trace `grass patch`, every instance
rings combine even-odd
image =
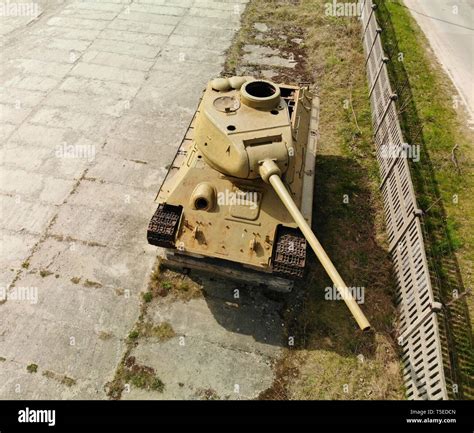
[[[152,292],[144,292],[146,293],[142,293],[142,297],[145,303],[146,301],[147,303],[152,301],[153,297],[153,296]]]
[[[110,340],[112,338],[113,334],[109,332],[105,331],[100,331],[98,334],[99,339],[103,340],[104,341]]]
[[[128,339],[132,341],[137,340],[140,335],[138,331],[137,330],[133,330],[129,333],[128,338]]]
[[[33,363],[29,365],[26,368],[29,373],[36,373],[38,370],[38,365]]]
[[[163,392],[165,386],[159,377],[155,375],[155,371],[150,367],[138,364],[135,357],[130,355],[133,349],[138,343],[140,335],[140,331],[147,332],[157,337],[166,339],[169,334],[169,330],[165,332],[145,326],[143,320],[144,320],[145,310],[143,309],[138,321],[135,329],[129,333],[127,341],[127,347],[122,359],[115,373],[113,380],[105,384],[104,388],[108,397],[114,400],[120,400],[124,391],[130,391],[129,385],[132,385],[137,388],[152,391]]]
[[[399,374],[399,367],[398,362],[391,361],[385,366],[380,363],[366,363],[361,359],[344,357],[332,351],[318,351],[312,359],[311,367],[304,371],[299,380],[300,384],[295,390],[294,398],[307,399],[321,399],[340,400],[391,399],[401,398],[398,386],[392,389],[393,384],[397,382],[396,378]]]
[[[99,288],[103,287],[101,283],[94,281],[92,281],[88,279],[86,279],[86,280],[83,285],[85,286],[83,287],[94,288]]]
[[[327,301],[323,295],[331,282],[316,258],[310,253],[308,275],[290,296],[284,310],[285,331],[292,344],[275,367],[276,377],[274,385],[259,397],[271,399],[368,399],[403,398],[404,393],[400,369],[398,347],[394,340],[396,317],[394,302],[395,285],[392,274],[392,264],[388,257],[382,202],[379,192],[379,173],[372,136],[371,117],[361,36],[360,22],[357,18],[326,16],[323,0],[280,1],[252,0],[247,7],[241,29],[228,53],[226,72],[231,73],[245,69],[243,47],[247,44],[270,46],[287,54],[292,51],[298,63],[295,69],[279,70],[275,81],[291,84],[310,82],[320,99],[320,119],[313,219],[313,229],[348,285],[365,288],[365,303],[361,306],[373,325],[374,334],[361,334],[343,301]],[[270,28],[261,40],[254,27],[255,21],[264,23]],[[344,383],[349,385],[347,393],[343,388]],[[301,38],[301,43],[291,41]]]
[[[41,269],[39,273],[42,278],[44,278],[53,274],[54,273],[48,270]]]
[[[161,286],[163,289],[168,291],[172,289],[173,285],[172,283],[168,281],[165,281],[161,283]]]
[[[136,359],[132,356],[127,359],[125,363],[124,373],[123,380],[128,383],[129,382],[137,388],[156,391],[163,392],[164,388],[163,382],[155,375],[155,371],[150,367],[144,366],[136,363]]]
[[[165,270],[160,270],[159,262],[155,267],[150,278],[148,289],[150,294],[146,297],[151,299],[144,302],[150,302],[152,298],[158,297],[164,297],[171,296],[176,299],[187,301],[202,296],[202,287],[187,276],[167,269]]]
[[[219,396],[215,390],[211,388],[206,388],[208,389],[199,389],[196,394],[203,400],[220,400]]]
[[[442,337],[447,347],[445,361],[448,390],[455,384],[459,386],[459,393],[451,393],[453,398],[474,398],[474,352],[472,335],[474,302],[466,287],[472,289],[474,262],[474,239],[472,225],[474,218],[474,150],[472,146],[474,135],[466,126],[466,116],[460,106],[457,110],[452,101],[457,92],[430,49],[427,40],[408,11],[400,1],[378,1],[377,17],[384,30],[382,34],[385,49],[391,60],[388,64],[392,85],[397,89],[400,118],[405,140],[411,145],[418,145],[421,149],[420,162],[411,164],[411,170],[419,205],[425,212],[423,223],[426,249],[436,296],[445,306],[440,320]],[[403,53],[402,62],[398,54]]]
[[[67,376],[63,376],[60,381],[63,384],[69,387],[70,387],[76,384],[76,380]]]
[[[120,399],[123,392],[127,387],[126,385],[131,385],[137,388],[152,391],[163,392],[165,387],[164,383],[157,377],[153,368],[136,363],[136,357],[127,355],[123,363],[120,364],[113,381],[106,384],[106,390],[108,395],[113,399]]]
[[[177,336],[173,329],[171,325],[167,322],[163,322],[157,325],[153,324],[152,322],[146,321],[139,321],[136,327],[128,336],[129,340],[136,340],[139,338],[154,338],[160,341],[165,341]]]
[[[139,329],[139,333],[141,337],[148,338],[155,338],[161,341],[165,341],[173,338],[176,334],[171,325],[167,322],[163,322],[157,325],[155,325],[150,322],[145,322],[140,324]]]

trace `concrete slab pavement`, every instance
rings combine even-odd
[[[163,398],[170,399],[255,399],[264,391],[272,386],[274,379],[273,367],[287,344],[284,337],[284,324],[281,318],[282,302],[270,299],[254,287],[245,287],[241,284],[217,279],[201,273],[197,279],[203,287],[203,296],[187,300],[171,298],[156,298],[147,307],[143,322],[157,325],[166,324],[172,328],[175,336],[164,341],[154,338],[141,338],[129,354],[140,364],[151,367],[165,384],[164,392],[160,393],[132,388],[122,394],[122,399]],[[238,289],[238,299],[234,296]]]
[[[152,200],[194,112],[203,85],[221,71],[225,52],[237,28],[247,0],[115,0],[101,1],[85,0],[58,2],[39,2],[40,12],[32,16],[8,15],[0,17],[2,30],[0,80],[0,160],[1,270],[0,277],[0,398],[106,398],[104,384],[112,379],[123,355],[126,338],[140,313],[140,293],[146,288],[157,250],[146,245],[145,230],[155,207]],[[277,322],[278,305],[266,302],[268,313],[248,306],[243,321],[249,323],[262,315],[277,327],[255,325],[256,337],[241,332],[216,318],[215,313],[225,302],[199,300],[186,306],[178,303],[153,310],[161,318],[167,315],[181,333],[185,329],[176,320],[187,311],[201,323],[190,338],[189,352],[179,352],[170,340],[168,346],[150,345],[137,348],[136,358],[153,366],[169,387],[165,394],[145,398],[199,398],[199,389],[214,387],[222,398],[232,398],[235,383],[242,383],[242,398],[253,398],[273,381],[271,359],[278,356],[281,327]],[[29,364],[37,364],[38,373],[26,372]],[[180,365],[179,374],[167,365],[170,361]],[[184,388],[177,385],[178,376],[187,379]],[[213,381],[214,371],[218,371],[219,383]]]

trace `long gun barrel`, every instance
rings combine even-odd
[[[370,329],[370,324],[349,290],[335,267],[294,202],[281,179],[281,173],[277,165],[271,160],[265,160],[261,165],[260,172],[263,179],[272,185],[277,194],[311,246],[313,250],[351,312],[360,328],[365,331]]]

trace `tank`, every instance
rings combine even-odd
[[[251,77],[215,78],[207,85],[192,121],[156,197],[158,207],[149,224],[147,238],[149,243],[163,248],[162,263],[174,268],[205,270],[235,279],[254,282],[279,290],[290,290],[295,279],[303,278],[307,257],[307,248],[309,244],[339,291],[361,329],[369,329],[370,325],[311,229],[318,108],[318,101],[307,86],[278,85],[272,82]]]

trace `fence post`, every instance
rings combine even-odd
[[[362,39],[364,39],[366,34],[366,29],[367,31],[368,26],[376,8],[377,8],[377,5],[373,4],[372,3],[371,10],[371,11],[366,24],[363,32],[363,36]]]
[[[388,58],[384,56],[381,60],[381,62],[375,78],[373,83],[369,92],[369,98],[371,98],[373,91],[376,85],[380,74],[382,70],[386,63],[388,63],[389,59]]]
[[[373,48],[375,45],[378,39],[378,38],[382,32],[382,29],[378,28],[376,30],[376,36],[375,36],[368,54],[365,63],[366,66],[370,58]]]

